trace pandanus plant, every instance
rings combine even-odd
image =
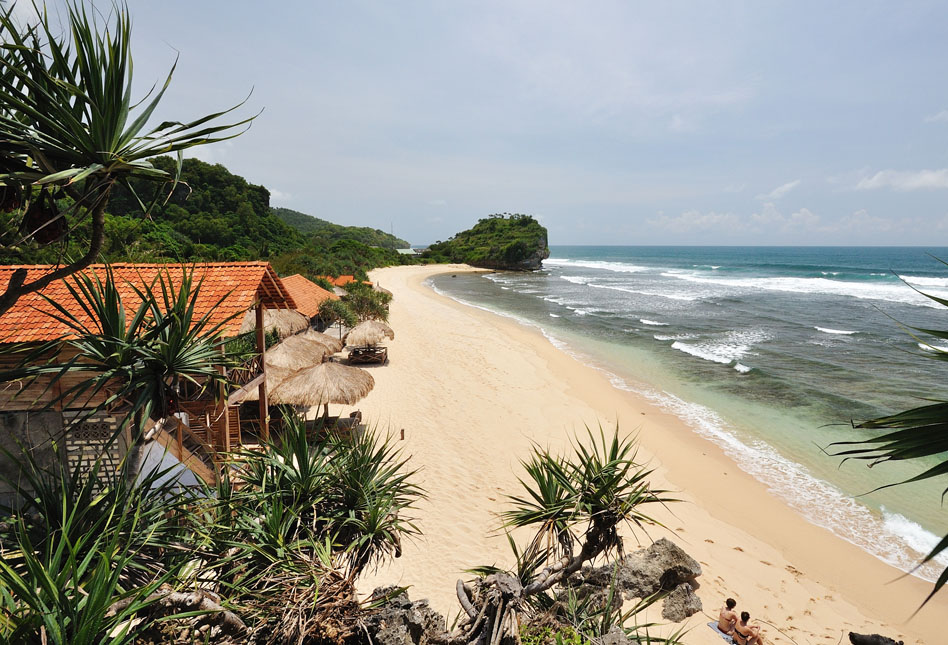
[[[533,530],[535,535],[522,552],[510,538],[517,564],[516,571],[504,571],[495,567],[482,567],[472,571],[480,576],[473,587],[460,579],[457,583],[457,597],[466,616],[451,638],[452,642],[509,645],[520,642],[521,617],[548,608],[552,603],[549,592],[566,581],[585,564],[599,558],[623,554],[623,540],[618,531],[624,524],[636,529],[659,523],[645,512],[646,507],[674,501],[665,490],[651,488],[649,480],[652,471],[637,461],[635,439],[620,437],[618,426],[610,436],[601,427],[597,433],[587,429],[587,437],[575,436],[573,443],[573,454],[559,455],[536,445],[530,458],[522,462],[527,477],[521,479],[523,494],[507,498],[512,507],[501,514],[504,531]],[[632,627],[627,630],[631,638],[639,642],[674,642],[675,638],[655,638]],[[606,621],[618,625],[616,604],[610,602]],[[655,600],[647,599],[638,610]]]
[[[903,484],[934,479],[944,480],[948,472],[948,400],[932,399],[927,404],[895,414],[853,423],[853,428],[877,431],[872,437],[850,441],[835,442],[829,446],[836,449],[831,455],[867,462],[870,467],[889,462],[911,462],[922,466],[921,472],[902,481],[889,483],[874,490]],[[933,343],[948,340],[948,330],[941,330],[907,326],[910,335],[928,350],[921,355],[930,360],[948,361],[948,351]],[[931,550],[916,567],[921,567],[948,550],[948,533]],[[931,592],[922,603],[922,607],[948,583],[948,567],[945,567],[937,578]],[[926,297],[943,306],[948,307],[948,299],[922,293]],[[942,500],[948,493],[947,486],[942,493]]]
[[[255,116],[221,124],[221,118],[244,104],[188,121],[165,120],[153,125],[156,110],[169,85],[177,63],[173,65],[163,84],[138,101],[132,99],[131,19],[125,4],[114,4],[110,17],[102,19],[95,9],[89,10],[78,0],[67,0],[65,26],[53,20],[44,5],[33,4],[37,17],[31,24],[21,25],[14,16],[12,5],[0,11],[0,210],[15,214],[0,242],[0,250],[13,251],[25,245],[43,246],[59,242],[80,226],[88,225],[91,233],[83,255],[30,282],[25,271],[16,272],[0,297],[0,315],[23,295],[38,290],[95,262],[105,240],[105,212],[113,190],[119,185],[129,190],[146,214],[163,197],[170,196],[179,177],[183,150],[236,137]],[[177,154],[176,172],[172,174],[155,167],[148,159],[164,154]],[[132,187],[131,179],[147,180],[157,186],[153,195],[140,197]],[[59,197],[69,204],[61,209]]]

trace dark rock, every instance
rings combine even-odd
[[[430,608],[427,600],[411,601],[406,592],[402,591],[389,599],[378,609],[365,616],[364,623],[373,644],[378,645],[425,645],[431,641],[444,638],[446,630],[445,618]],[[396,591],[397,587],[384,587],[374,590],[371,600],[377,600]]]
[[[698,586],[693,580],[702,574],[701,565],[670,540],[662,538],[647,548],[628,555],[618,562],[618,571],[612,566],[606,566],[595,569],[583,568],[581,579],[571,580],[571,584],[583,582],[601,587],[608,587],[615,576],[617,588],[621,590],[626,598],[643,598],[659,591],[671,591],[684,582],[692,583],[693,589]]]
[[[849,635],[850,642],[854,645],[903,645],[903,641],[896,641],[890,638],[879,635],[878,634],[866,635],[850,632]]]
[[[694,591],[699,585],[695,579],[702,574],[701,565],[670,540],[662,538],[646,548],[626,556],[616,564],[596,568],[586,567],[569,579],[568,584],[580,598],[590,597],[595,600],[606,597],[604,591],[596,591],[608,589],[614,580],[617,588],[625,599],[644,598],[661,591],[671,592],[666,600],[662,615],[668,620],[679,622],[701,610],[701,603]],[[683,618],[672,618],[679,615]]]
[[[665,599],[663,604],[662,617],[666,620],[678,623],[695,614],[702,610],[702,604],[700,599],[694,592],[694,590],[690,583],[685,582],[673,589]]]

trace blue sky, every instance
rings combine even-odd
[[[337,222],[378,227],[418,244],[446,238],[492,212],[530,212],[550,229],[550,244],[934,244],[948,237],[948,3],[850,2],[493,2],[279,2],[132,0],[136,80],[144,90],[161,77],[179,51],[179,65],[159,117],[186,119],[233,104],[254,90],[242,114],[264,110],[246,135],[196,153],[272,190],[272,202]]]

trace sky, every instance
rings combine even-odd
[[[142,94],[179,62],[156,118],[186,120],[248,100],[236,115],[260,115],[239,139],[195,150],[193,156],[224,166],[271,191],[271,203],[340,223],[380,228],[418,245],[448,238],[494,212],[534,214],[549,230],[549,244],[923,245],[948,244],[948,2],[818,2],[448,1],[247,2],[242,0],[130,0],[136,85]]]

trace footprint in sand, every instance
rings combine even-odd
[[[733,551],[734,550],[741,552],[744,552],[744,549],[738,546],[737,547],[733,547]]]
[[[796,577],[802,576],[803,572],[791,565],[786,565],[785,569]]]
[[[707,543],[714,544],[714,541],[711,539],[705,539],[704,541]]]
[[[768,566],[773,566],[770,562],[762,560],[760,560],[760,563],[765,565]]]

